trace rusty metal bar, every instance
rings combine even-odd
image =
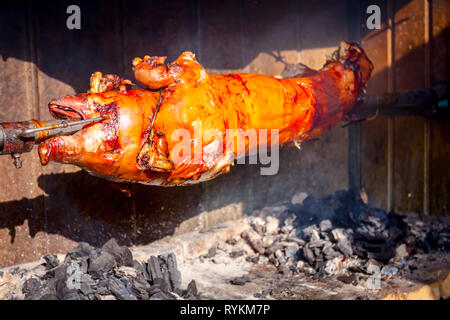
[[[448,93],[449,83],[442,82],[431,88],[382,94],[383,95],[370,95],[365,97],[363,103],[361,110],[356,113],[350,114],[350,117],[356,118],[369,117],[373,116],[377,114],[381,115],[408,116],[415,116],[432,117],[447,118],[450,113],[450,109],[445,105],[448,105]]]
[[[348,130],[348,179],[349,187],[360,191],[362,187],[362,172],[361,149],[362,137],[361,124],[360,122],[356,122],[349,125]],[[362,11],[361,1],[347,0],[346,4],[347,10],[347,25],[348,37],[350,41],[360,41],[361,37],[361,9]]]
[[[388,125],[387,158],[387,211],[390,211],[394,209],[394,158],[395,143],[394,139],[395,131],[395,116],[389,116],[388,121]],[[387,7],[388,24],[387,33],[387,57],[388,79],[388,92],[392,94],[395,90],[394,77],[394,69],[393,65],[394,61],[394,15],[393,0],[388,0]]]
[[[425,119],[424,128],[424,167],[423,176],[424,180],[423,191],[423,212],[426,216],[430,214],[430,195],[429,191],[430,187],[430,155],[431,133],[431,119]],[[431,0],[424,0],[424,37],[425,59],[425,86],[430,88],[431,84],[431,48],[430,42],[432,34],[431,33],[432,20],[431,13]]]

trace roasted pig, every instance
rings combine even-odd
[[[91,77],[91,88],[89,92],[55,99],[49,103],[50,114],[59,119],[84,119],[103,117],[103,122],[88,125],[74,135],[51,138],[41,143],[39,147],[40,160],[43,165],[53,161],[78,165],[92,174],[117,182],[136,182],[155,185],[167,186],[191,184],[211,179],[224,172],[228,172],[234,159],[272,145],[282,145],[291,141],[298,143],[319,136],[336,124],[357,104],[373,69],[372,64],[362,49],[356,44],[343,42],[321,70],[314,71],[306,68],[307,74],[285,79],[279,79],[259,74],[240,73],[223,75],[210,75],[196,60],[194,54],[185,52],[173,62],[167,64],[164,57],[153,57],[135,58],[133,62],[134,77],[148,89],[138,89],[129,81],[114,75],[103,76],[98,72]]]

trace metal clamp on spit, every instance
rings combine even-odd
[[[56,136],[63,135],[70,135],[84,128],[84,126],[102,121],[104,118],[99,117],[83,120],[70,121],[64,120],[41,121],[35,120],[15,122],[0,122],[0,155],[10,154],[14,160],[14,165],[18,168],[22,168],[22,162],[20,158],[20,153],[30,152],[35,144],[39,144],[43,140]]]

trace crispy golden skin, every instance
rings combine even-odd
[[[361,48],[354,44],[343,42],[330,60],[317,72],[308,71],[308,77],[299,76],[287,79],[279,79],[257,74],[209,75],[190,52],[185,52],[173,63],[165,64],[165,57],[154,57],[136,58],[133,62],[133,68],[136,79],[151,90],[135,90],[131,82],[112,75],[103,76],[96,72],[91,79],[91,89],[88,93],[56,99],[49,104],[50,111],[56,118],[89,118],[102,116],[106,118],[103,122],[91,125],[71,136],[56,137],[45,141],[38,147],[42,165],[52,161],[76,164],[93,174],[115,181],[136,182],[158,185],[180,185],[194,183],[210,179],[223,172],[227,172],[233,159],[271,142],[269,132],[265,140],[258,129],[277,129],[279,145],[295,140],[299,142],[319,136],[329,129],[354,107],[370,76],[373,66]],[[180,153],[178,148],[180,144],[178,133],[181,128],[190,134],[190,152]],[[225,138],[227,129],[236,129],[238,144]],[[256,129],[257,139],[250,139],[243,133]],[[238,148],[240,142],[245,145],[245,149]],[[160,109],[155,115],[156,106]]]

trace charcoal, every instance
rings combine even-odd
[[[252,226],[253,228],[258,234],[263,235],[264,235],[266,231],[266,227],[262,224],[258,223],[254,223]]]
[[[228,239],[227,238],[226,243],[227,243],[231,245],[235,245],[237,244],[237,240],[233,237]]]
[[[283,245],[278,242],[275,241],[273,244],[266,248],[264,254],[270,256],[271,254],[275,254],[275,252],[283,249]]]
[[[353,250],[351,245],[350,242],[342,239],[341,239],[337,241],[337,247],[345,256],[349,257],[353,255]]]
[[[42,278],[45,280],[52,279],[58,279],[56,280],[63,279],[63,280],[67,279],[67,269],[68,265],[65,263],[60,265],[55,268],[48,270]]]
[[[275,266],[277,267],[279,266],[279,262],[278,259],[277,259],[273,256],[272,255],[269,259],[269,262]],[[258,261],[251,261],[255,263]]]
[[[145,264],[139,262],[135,260],[133,260],[133,264],[132,267],[136,270],[138,274],[143,274],[147,271],[145,271],[146,267]]]
[[[96,292],[97,294],[102,295],[110,295],[111,293],[108,287],[109,283],[109,280],[105,279],[102,280],[101,280],[97,283]]]
[[[310,242],[303,247],[303,254],[304,256],[311,265],[314,265],[315,261],[315,257],[314,253],[310,247]]]
[[[248,282],[251,282],[251,279],[249,275],[244,275],[240,277],[236,277],[230,280],[230,283],[234,285],[244,285]]]
[[[319,225],[320,229],[320,231],[324,232],[328,231],[332,229],[332,224],[330,220],[328,219],[324,220],[322,220]]]
[[[149,287],[151,288],[148,289],[148,293],[150,297],[151,296],[157,293],[162,291],[160,286],[159,284],[155,284]]]
[[[244,255],[244,251],[242,250],[232,250],[229,254],[230,257],[232,258],[236,258]]]
[[[150,288],[150,286],[148,282],[143,279],[136,278],[132,280],[131,288],[131,292],[139,299],[143,300],[147,300],[149,298],[149,294],[148,292]]]
[[[134,278],[137,277],[138,273],[137,270],[132,267],[120,266],[121,267],[116,267],[114,268],[114,272],[115,276],[119,278],[124,277]]]
[[[394,266],[386,265],[381,270],[381,274],[387,276],[389,278],[393,277],[394,276],[398,273],[398,268]]]
[[[92,255],[89,260],[88,273],[98,278],[99,277],[104,273],[110,270],[115,267],[117,263],[115,257],[111,254],[105,251],[103,251],[98,255]]]
[[[242,238],[246,240],[254,251],[260,254],[264,254],[265,250],[261,239],[261,236],[254,231],[252,230],[247,230],[249,231],[244,231],[241,235]]]
[[[51,293],[47,293],[43,295],[38,299],[41,300],[59,300],[59,298],[55,295],[57,294]]]
[[[91,281],[90,277],[87,275],[83,275],[81,279],[80,288],[79,288],[82,293],[86,296],[92,293],[94,293],[94,288],[95,283]]]
[[[286,240],[287,242],[291,242],[295,243],[300,246],[304,246],[306,242],[303,239],[295,237],[287,237]]]
[[[328,244],[324,246],[323,251],[322,251],[325,256],[326,260],[330,260],[332,259],[340,256],[340,253],[333,249],[333,248],[331,244]]]
[[[268,264],[269,263],[269,259],[267,257],[263,256],[259,256],[258,259],[257,264],[264,265]]]
[[[353,274],[345,275],[340,275],[336,277],[336,279],[346,284],[351,284],[356,285],[358,284],[358,280],[356,274],[352,273]]]
[[[207,254],[205,254],[201,255],[201,257],[206,259],[211,258],[215,256],[217,251],[217,246],[212,246],[209,250]]]
[[[94,248],[87,243],[83,242],[80,242],[76,248],[75,248],[70,252],[66,255],[66,259],[69,258],[74,259],[82,257],[88,257]]]
[[[52,254],[47,254],[49,255],[44,255],[43,258],[45,261],[45,269],[48,270],[52,269],[56,267],[60,264],[59,260],[57,256]]]
[[[147,264],[147,271],[150,277],[150,280],[153,281],[156,279],[162,279],[163,277],[161,270],[160,262],[159,261],[156,257],[152,256],[148,259]]]
[[[35,278],[28,278],[24,283],[22,288],[22,292],[25,296],[25,300],[28,297],[40,288],[41,284],[39,280]]]
[[[320,239],[319,228],[316,224],[312,224],[312,225],[302,229],[303,236],[306,240],[311,241],[319,241]]]
[[[82,300],[81,296],[80,295],[77,291],[71,291],[67,293],[60,299],[65,300]]]
[[[279,265],[277,269],[279,273],[284,275],[286,276],[290,274],[291,274],[291,272],[290,268],[286,265]]]
[[[171,294],[166,292],[161,291],[152,295],[149,299],[152,300],[176,300],[176,297]]]
[[[129,290],[126,285],[122,279],[124,278],[118,279],[114,277],[110,277],[108,284],[109,289],[114,296],[119,300],[137,300],[136,296],[133,295]]]
[[[160,259],[162,259],[166,264],[168,268],[169,275],[170,281],[172,287],[172,291],[173,291],[180,288],[182,280],[181,274],[179,270],[178,270],[176,258],[174,254],[173,253],[169,253],[169,254],[160,255]]]
[[[380,263],[373,259],[369,259],[364,266],[364,269],[367,274],[376,274],[380,272],[381,272],[381,265]]]
[[[196,299],[198,296],[198,291],[195,280],[191,280],[188,285],[186,290],[183,295],[182,295],[184,299]]]
[[[78,290],[76,289],[69,289],[69,287],[67,285],[67,280],[63,279],[57,279],[59,280],[55,280],[55,286],[56,294],[59,298],[64,299],[65,296],[70,294],[73,293],[78,294]]]
[[[169,279],[161,278],[154,278],[152,284],[154,285],[158,285],[160,289],[161,290],[165,292],[169,292],[171,289],[171,287]]]
[[[114,238],[113,238],[106,242],[102,248],[103,251],[105,251],[110,254],[114,257],[116,261],[118,266],[129,266],[129,267],[133,266],[133,261],[132,254],[128,247],[124,246],[119,246]]]
[[[57,298],[56,293],[54,282],[51,283],[47,282],[43,282],[38,286],[33,288],[33,291],[30,291],[25,297],[26,300],[58,300],[58,296]]]
[[[286,258],[282,250],[278,250],[275,252],[275,256],[278,260],[281,265],[285,265],[287,262]]]
[[[164,288],[163,292],[164,291],[168,292],[173,290],[172,285],[170,279],[169,269],[167,265],[164,260],[158,257],[158,258],[160,262],[160,266],[162,275],[162,279],[164,283],[164,285],[161,284],[161,288]],[[167,290],[166,288],[167,286]]]

